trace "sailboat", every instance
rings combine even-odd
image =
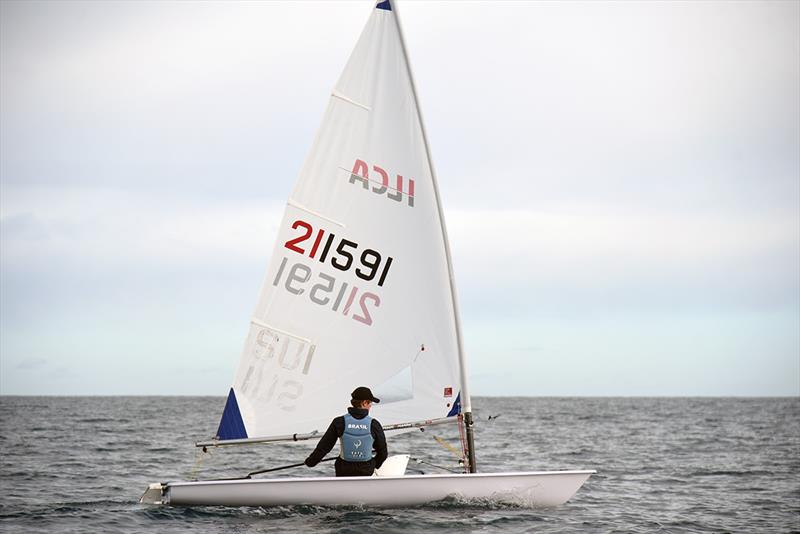
[[[391,457],[373,477],[305,477],[151,483],[140,502],[171,505],[273,506],[301,504],[391,506],[419,505],[451,497],[470,499],[509,499],[537,506],[559,505],[571,498],[595,470],[499,473],[478,473],[466,361],[448,239],[434,169],[395,1],[381,0],[375,6],[331,96],[320,127],[286,207],[262,289],[216,435],[195,445],[206,448],[257,443],[318,440],[357,386],[368,385],[381,400],[370,413],[386,428],[387,435],[439,424],[456,423],[463,429],[464,473],[405,475],[407,456]]]

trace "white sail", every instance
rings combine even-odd
[[[320,127],[289,200],[218,432],[220,440],[324,431],[332,418],[343,412],[355,387],[366,384],[384,401],[374,406],[372,414],[385,425],[417,420],[439,418],[459,413],[458,395],[462,390],[454,296],[451,290],[445,238],[429,158],[410,73],[392,6],[387,2],[378,2],[334,90]]]

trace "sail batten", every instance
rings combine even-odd
[[[290,198],[287,202],[288,205],[294,207],[303,211],[332,223],[340,227],[344,228],[346,225],[343,223],[335,220],[320,213],[314,211],[304,206]]]
[[[333,97],[338,98],[346,102],[350,103],[367,111],[371,111],[371,108],[365,104],[356,101],[338,92],[335,91],[331,93]]]

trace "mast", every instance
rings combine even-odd
[[[432,161],[431,153],[415,82],[399,17],[396,0],[386,0],[393,10],[402,49],[416,107],[432,181],[443,239],[447,264],[451,298],[454,312],[454,319],[456,332],[461,386],[461,403],[466,431],[468,461],[469,473],[477,473],[474,445],[474,439],[473,422],[467,376],[466,363],[457,295],[448,236],[441,201],[436,174]]]

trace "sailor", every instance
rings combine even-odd
[[[315,449],[304,462],[308,467],[316,466],[333,447],[338,439],[340,443],[340,453],[335,462],[335,476],[371,476],[376,468],[380,467],[388,456],[386,441],[382,426],[378,421],[369,416],[369,411],[373,403],[378,403],[379,399],[375,398],[369,388],[361,386],[355,389],[351,395],[351,406],[347,414],[334,418]],[[372,456],[373,448],[376,454]]]

